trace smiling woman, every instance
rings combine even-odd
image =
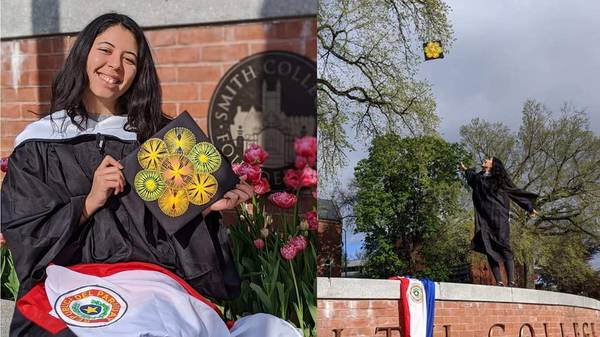
[[[108,113],[113,114],[116,110],[115,105],[118,97],[122,96],[130,87],[135,77],[137,69],[136,65],[138,49],[135,37],[131,32],[121,25],[116,25],[109,28],[105,31],[97,36],[87,58],[86,70],[89,81],[89,85],[85,90],[83,98],[84,104],[88,110],[100,113]]]
[[[31,123],[17,138],[2,187],[2,232],[13,255],[17,274],[21,285],[11,327],[11,336],[164,336],[300,336],[299,332],[287,322],[270,315],[258,314],[240,319],[230,328],[224,322],[221,311],[203,296],[231,300],[240,294],[240,282],[218,211],[233,208],[252,197],[253,189],[241,176],[238,184],[179,231],[174,233],[167,232],[147,208],[135,206],[135,194],[125,181],[120,160],[135,150],[169,121],[162,115],[160,85],[148,44],[140,27],[129,17],[111,12],[94,19],[79,35],[52,86],[51,111],[38,121]],[[206,185],[206,180],[191,176],[192,162],[184,156],[193,148],[186,134],[177,130],[174,135],[141,152],[140,162],[150,168],[148,175],[136,178],[135,186],[145,191],[144,199],[157,199],[161,192],[194,179]],[[179,195],[165,193],[159,200],[175,213],[180,211]],[[159,167],[156,160],[168,148],[177,153],[168,158],[167,168]],[[193,201],[200,203],[207,196],[200,196]],[[164,176],[168,178],[164,185],[158,183]]]

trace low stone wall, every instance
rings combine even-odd
[[[450,283],[436,283],[436,302],[434,328],[434,337],[484,337],[488,336],[535,337],[600,337],[600,301],[585,297],[561,293],[525,289]],[[400,318],[403,310],[400,305],[399,281],[361,279],[325,278],[318,278],[318,337],[373,336],[401,337]]]
[[[9,337],[9,327],[13,314],[15,302],[2,299],[0,302],[0,337]]]

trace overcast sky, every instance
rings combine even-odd
[[[563,102],[568,101],[576,106],[586,108],[594,131],[600,135],[600,1],[518,0],[489,0],[485,1],[447,0],[452,9],[449,17],[455,32],[455,41],[444,59],[422,63],[420,76],[431,82],[441,122],[439,132],[447,141],[459,141],[459,127],[478,117],[493,122],[503,122],[514,130],[519,127],[523,102],[529,98],[542,102],[553,111],[558,111]],[[359,147],[359,151],[350,154],[350,163],[341,172],[342,183],[346,183],[352,178],[354,164],[366,156],[366,147]],[[361,246],[361,235],[349,238],[349,250],[352,254]]]

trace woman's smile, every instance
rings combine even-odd
[[[97,73],[100,79],[104,81],[106,85],[110,88],[118,88],[118,84],[122,83],[122,79],[121,81],[118,77],[111,76],[101,73]]]

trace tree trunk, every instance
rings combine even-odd
[[[524,281],[523,283],[525,288],[532,289],[536,288],[535,287],[533,280],[533,272],[532,268],[531,259],[530,258],[526,258],[526,260],[523,265],[523,273]]]

